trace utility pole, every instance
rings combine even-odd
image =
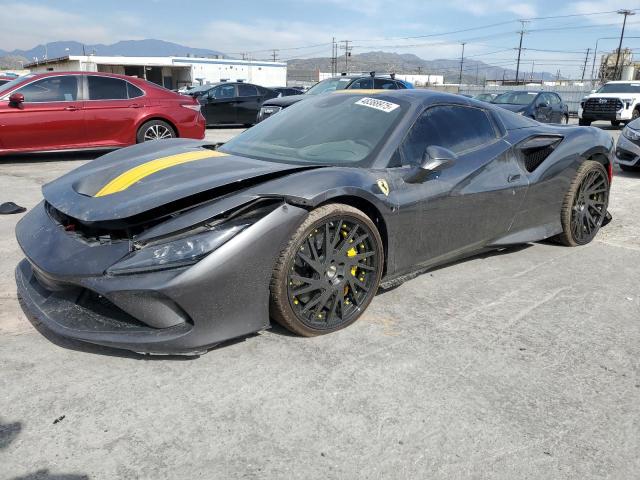
[[[277,60],[277,56],[279,51],[278,49],[273,49],[272,52],[272,57],[274,64]]]
[[[534,78],[534,71],[535,61],[532,61],[532,65],[530,79],[532,82]]]
[[[332,37],[332,43],[331,66],[331,73],[334,77],[337,73],[337,45],[335,39],[335,37]]]
[[[584,63],[583,68],[581,82],[584,82],[584,80],[586,69],[590,51],[590,48],[588,48],[586,54]]]
[[[619,45],[616,60],[614,71],[613,80],[617,80],[618,78],[617,74],[621,51],[624,35],[627,17],[627,16],[631,15],[635,15],[636,12],[626,9],[616,11],[619,14],[624,15],[623,25],[622,28]]]
[[[519,77],[520,63],[523,37],[526,32],[525,31],[525,26],[528,21],[524,20],[520,20],[522,27],[520,32],[520,37],[518,51],[517,63],[516,74],[516,85],[518,85],[519,81]]]
[[[418,75],[421,75],[422,70],[422,66],[418,66],[417,69]]]
[[[349,40],[344,40],[340,42],[344,44],[344,45],[339,47],[345,51],[345,72],[348,73],[348,64],[349,58],[351,55],[351,51],[353,47],[349,45],[352,42]]]
[[[479,65],[480,64],[476,63],[476,72],[475,85],[478,85],[479,73]]]
[[[466,42],[462,42],[461,45],[462,45],[462,49],[460,65],[459,82],[459,86],[458,91],[460,91],[460,89],[462,82],[462,75],[464,59],[464,54]]]

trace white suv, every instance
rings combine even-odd
[[[598,120],[609,120],[613,126],[618,126],[622,122],[627,123],[639,117],[640,117],[640,81],[613,81],[607,83],[595,92],[585,97],[581,100],[578,112],[579,124],[587,126],[592,122]]]

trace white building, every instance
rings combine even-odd
[[[60,71],[76,71],[105,72],[129,75],[142,78],[170,89],[176,89],[186,85],[214,83],[224,81],[243,81],[269,87],[286,86],[287,67],[286,63],[262,61],[252,61],[215,58],[181,57],[135,57],[84,55],[70,55],[31,63],[24,66],[33,72]]]

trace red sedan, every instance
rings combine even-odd
[[[141,79],[122,75],[87,72],[51,72],[20,77],[0,86],[0,155],[23,152],[109,148],[118,148],[146,141],[177,137],[200,139],[204,138],[205,124],[198,101],[188,96],[183,96]]]

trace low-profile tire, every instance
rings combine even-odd
[[[580,166],[565,196],[561,213],[562,233],[555,237],[556,241],[567,246],[576,246],[588,244],[595,237],[606,218],[609,195],[609,179],[607,171],[603,165],[596,161],[585,161]]]
[[[591,120],[579,119],[579,125],[582,126],[590,126],[592,122]]]
[[[138,130],[136,139],[138,144],[148,141],[175,138],[177,135],[172,126],[161,120],[150,120],[152,121],[145,122]]]
[[[640,166],[635,166],[625,165],[618,163],[619,167],[624,171],[628,172],[632,172],[637,173],[635,172],[640,172]]]
[[[294,333],[304,336],[314,336],[329,333],[346,327],[356,321],[368,306],[375,295],[381,279],[384,259],[383,244],[378,230],[369,217],[356,208],[342,204],[335,203],[322,206],[312,211],[294,233],[276,261],[270,286],[270,315],[277,322]]]
[[[612,119],[611,124],[614,127],[619,127],[621,123],[621,121],[613,120]]]

